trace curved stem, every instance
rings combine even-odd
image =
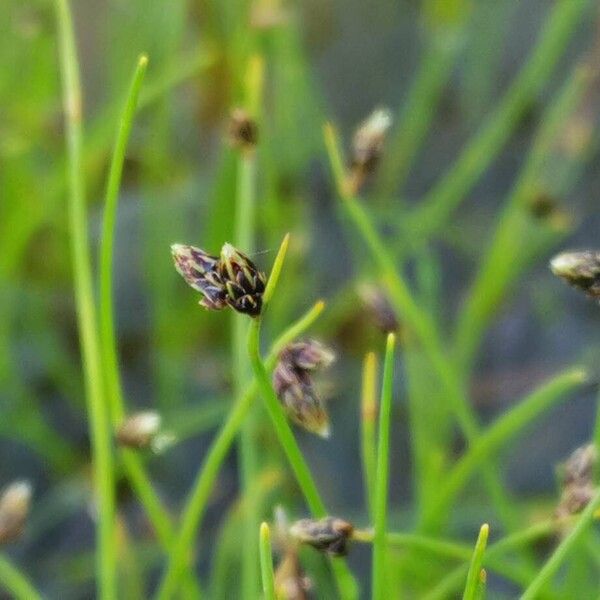
[[[199,527],[220,468],[246,416],[259,389],[255,380],[245,386],[245,393],[236,400],[225,421],[211,445],[199,471],[194,484],[186,502],[180,522],[177,536],[156,596],[161,599],[171,598],[177,590],[178,583],[194,540],[194,536]],[[273,345],[266,362],[267,367],[270,372],[275,366],[280,349],[312,325],[324,308],[324,303],[320,301],[300,319],[286,330]]]
[[[395,336],[391,332],[387,338],[384,364],[379,417],[377,452],[377,468],[375,476],[374,519],[374,530],[372,568],[372,600],[382,600],[387,597],[386,575],[387,571],[386,535],[387,523],[387,506],[389,479],[390,433],[391,413],[393,384]],[[394,594],[398,598],[398,589]]]
[[[110,600],[117,598],[114,481],[112,444],[108,410],[102,380],[102,368],[92,276],[82,158],[82,113],[79,71],[71,14],[67,0],[56,0],[56,7],[67,141],[69,200],[69,225],[77,316],[92,442],[92,449],[98,509],[97,564],[98,596],[103,599]]]

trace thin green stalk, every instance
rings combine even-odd
[[[99,261],[100,283],[99,325],[106,396],[110,407],[110,418],[113,428],[118,427],[125,415],[125,411],[119,366],[114,315],[113,284],[114,242],[119,193],[126,151],[148,62],[147,55],[142,55],[139,59],[132,79],[123,111],[119,123],[107,183]],[[167,551],[174,540],[174,532],[170,517],[153,488],[139,457],[134,451],[122,449],[120,453],[123,465],[130,481],[157,533],[159,539]],[[198,589],[193,577],[186,577],[186,590],[191,593],[197,593]]]
[[[273,389],[268,371],[261,357],[260,350],[260,335],[262,316],[252,322],[248,338],[248,353],[257,384],[277,437],[293,471],[298,484],[313,516],[320,518],[326,516],[327,512],[309,468],[297,443],[284,411]],[[332,567],[341,597],[346,598],[355,598],[357,594],[356,583],[345,562],[333,560]],[[282,243],[274,263],[263,297],[263,306],[262,315],[267,311],[269,301],[272,297],[281,272],[289,240],[289,234]]]
[[[365,495],[369,515],[372,521],[374,515],[375,497],[375,482],[377,458],[375,423],[378,403],[377,396],[377,357],[375,353],[370,352],[365,355],[363,364],[361,406],[361,453]]]
[[[483,260],[458,318],[455,336],[456,356],[464,371],[468,372],[470,364],[480,342],[483,331],[510,285],[522,272],[529,263],[521,258],[523,245],[532,236],[525,236],[526,226],[531,219],[522,210],[538,184],[540,168],[556,140],[559,128],[564,125],[565,119],[573,110],[587,88],[590,76],[589,69],[579,68],[572,73],[556,99],[546,111],[526,162],[506,201],[491,242]]]
[[[402,548],[408,551],[423,551],[434,556],[456,560],[464,561],[466,563],[457,568],[461,570],[461,580],[464,581],[473,552],[471,547],[463,543],[425,536],[418,534],[399,532],[390,532],[385,535],[389,548]],[[486,564],[495,572],[520,583],[531,580],[531,576],[522,569],[518,569],[513,565],[506,561],[497,553]],[[353,536],[353,541],[360,543],[372,543],[373,539],[372,531],[357,530]]]
[[[391,413],[393,390],[395,335],[391,332],[387,338],[384,363],[379,416],[377,454],[377,467],[375,479],[374,510],[374,527],[372,573],[372,600],[382,600],[387,597],[386,575],[387,571],[387,513],[389,478],[390,436]],[[395,590],[396,596],[399,590]]]
[[[489,533],[489,524],[483,524],[480,530],[468,571],[466,584],[463,596],[463,600],[476,600],[476,596],[478,591],[480,574],[485,550]]]
[[[553,534],[560,528],[560,522],[554,519],[534,524],[526,529],[507,536],[490,546],[483,557],[483,566],[494,565],[497,558],[507,554],[511,554],[522,547]],[[440,581],[436,587],[425,596],[423,600],[441,600],[452,596],[465,579],[468,571],[468,564],[464,564],[451,571]]]
[[[453,31],[450,35],[444,36],[441,41],[433,34],[427,51],[419,66],[419,69],[411,85],[408,96],[400,109],[394,129],[394,135],[387,145],[379,173],[376,191],[380,197],[392,197],[404,182],[414,160],[425,139],[439,101],[445,86],[452,73],[452,67],[458,56],[462,45],[458,40],[459,33]]]
[[[41,600],[41,596],[36,590],[32,584],[22,572],[18,569],[6,558],[0,555],[0,588],[4,588],[9,594],[17,600]]]
[[[529,395],[509,411],[497,419],[495,423],[482,433],[477,440],[458,461],[446,476],[434,503],[424,518],[424,527],[441,519],[447,512],[457,494],[462,490],[472,475],[477,471],[490,455],[499,449],[531,423],[543,412],[554,405],[569,392],[586,381],[588,376],[582,369],[571,369],[557,376]]]
[[[123,168],[127,146],[134,120],[139,95],[148,63],[147,55],[143,55],[139,57],[131,83],[124,109],[120,119],[107,182],[99,262],[100,280],[100,298],[99,319],[106,392],[111,411],[111,418],[113,425],[118,425],[124,415],[122,392],[118,360],[114,316],[113,293],[113,268],[115,228],[119,193]]]
[[[422,201],[411,219],[407,231],[421,238],[428,236],[440,228],[460,202],[465,200],[470,190],[504,145],[520,118],[552,73],[585,9],[589,4],[589,0],[558,0],[546,22],[535,49],[529,59],[486,124],[469,144],[453,167],[427,195]]]
[[[177,537],[157,593],[157,598],[171,598],[176,591],[179,580],[194,540],[194,536],[199,527],[214,486],[219,470],[235,438],[251,407],[258,390],[257,382],[253,379],[252,383],[246,385],[244,394],[236,400],[219,432],[213,441],[200,469],[185,505],[180,522]],[[324,308],[324,303],[320,300],[301,318],[289,327],[274,343],[267,359],[266,367],[270,373],[274,369],[280,350],[312,325]]]
[[[237,177],[237,193],[235,213],[234,245],[250,255],[254,250],[255,208],[257,185],[257,148],[243,148],[239,151]],[[241,587],[243,597],[247,600],[254,600],[258,592],[259,582],[258,564],[256,558],[256,532],[259,526],[259,506],[250,502],[244,524],[245,539],[243,545]],[[239,443],[242,489],[246,492],[251,488],[260,471],[259,449],[257,445],[257,425],[255,416],[252,411],[242,428]],[[250,371],[250,367],[245,345],[248,333],[248,318],[244,315],[233,313],[232,357],[235,398],[242,394]],[[263,81],[263,62],[261,57],[257,55],[249,58],[245,81],[245,91],[247,108],[252,118],[256,119],[262,93]]]
[[[434,323],[428,314],[422,310],[413,297],[405,281],[397,271],[395,263],[361,204],[349,191],[346,185],[346,175],[337,136],[332,126],[328,124],[325,128],[325,140],[333,174],[342,203],[352,221],[363,238],[380,270],[385,284],[390,294],[390,300],[396,312],[408,326],[412,328],[445,389],[449,406],[469,443],[473,443],[478,436],[479,428],[474,414],[464,395],[463,390],[452,363],[448,360]],[[503,521],[507,523],[512,522],[512,509],[498,475],[497,470],[483,467],[482,472],[484,481]]]
[[[255,156],[241,156],[238,173],[238,215],[236,219],[237,231],[234,244],[248,253],[253,252],[249,232],[254,229],[250,205],[254,205],[255,189]],[[242,559],[241,592],[246,600],[252,600],[256,598],[259,582],[256,555],[256,533],[259,522],[259,507],[254,505],[249,507],[243,527],[244,537]],[[242,427],[239,444],[239,454],[241,485],[243,490],[250,489],[260,470],[259,450],[256,441],[256,420],[251,412]],[[243,391],[243,387],[246,383],[250,369],[245,345],[248,329],[248,317],[234,312],[231,345],[233,364],[234,396],[238,397]]]
[[[112,448],[108,409],[103,387],[101,357],[94,297],[82,161],[82,112],[79,70],[71,14],[67,0],[56,0],[56,10],[67,144],[69,195],[69,223],[77,316],[92,442],[92,451],[98,509],[97,562],[97,574],[98,596],[105,600],[117,598],[114,481]]]
[[[273,570],[273,564],[271,544],[271,536],[269,527],[267,523],[263,522],[260,527],[260,557],[262,581],[263,598],[266,600],[276,600],[275,586],[275,582]]]
[[[568,535],[562,540],[551,556],[525,591],[521,597],[521,600],[534,600],[545,586],[549,584],[556,572],[582,536],[587,530],[594,517],[594,514],[600,506],[600,492],[598,492],[591,502],[587,506]]]

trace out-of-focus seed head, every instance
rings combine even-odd
[[[360,297],[375,325],[384,333],[397,332],[400,327],[394,311],[387,297],[381,289],[371,284],[363,284],[359,286],[358,291]]]
[[[136,449],[145,449],[150,447],[159,434],[161,425],[161,418],[160,414],[154,411],[143,411],[131,415],[120,425],[116,432],[116,438],[119,445],[125,447]]]
[[[258,128],[256,123],[244,109],[237,108],[232,111],[230,117],[228,130],[230,142],[235,146],[245,150],[250,150],[254,148],[258,141]]]
[[[312,582],[302,571],[298,556],[296,551],[292,549],[286,551],[275,572],[275,586],[277,598],[284,600],[307,600],[308,596],[307,592],[312,589]]]
[[[261,313],[262,299],[266,282],[266,277],[249,258],[227,242],[223,246],[219,257],[215,257],[193,246],[174,244],[171,248],[176,269],[190,286],[204,295],[200,304],[209,310],[220,310],[228,306],[239,312],[255,317]]]
[[[301,370],[310,371],[325,369],[329,367],[335,360],[335,353],[318,341],[312,340],[296,342],[288,344],[280,354],[280,360],[284,361]]]
[[[594,444],[588,444],[575,450],[563,465],[563,484],[565,487],[575,485],[586,485],[592,483],[593,471],[598,459],[598,453]]]
[[[598,453],[594,444],[589,444],[576,449],[562,466],[562,492],[560,502],[555,513],[558,518],[579,513],[584,509],[594,496],[596,492],[593,481],[594,469],[598,459]]]
[[[375,168],[381,157],[384,147],[385,140],[392,123],[392,114],[388,109],[380,108],[374,111],[358,128],[354,134],[352,150],[353,150],[352,162],[353,166],[357,166],[367,171],[371,171]]]
[[[288,416],[297,424],[309,431],[326,438],[330,436],[329,418],[323,402],[314,387],[312,372],[329,366],[335,358],[334,353],[320,343],[313,340],[289,344],[281,351],[278,363],[273,374],[273,387]]]
[[[347,554],[348,546],[354,530],[353,525],[349,522],[336,517],[327,517],[319,520],[309,519],[303,519],[296,522],[290,527],[290,535],[300,543],[310,545],[318,550],[334,556],[343,556]]]
[[[7,486],[0,497],[0,544],[8,543],[17,539],[21,535],[26,523],[29,511],[32,492],[32,488],[29,482],[25,481],[16,481]]]
[[[591,485],[584,486],[575,486],[566,488],[563,493],[559,504],[556,511],[556,516],[560,518],[571,515],[579,514],[586,507],[596,494],[596,489]]]
[[[566,252],[559,254],[552,259],[550,263],[550,267],[553,273],[575,287],[583,291],[593,298],[600,299],[600,251],[589,251]]]

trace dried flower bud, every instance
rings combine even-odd
[[[290,344],[283,349],[279,356],[279,360],[273,374],[273,387],[288,415],[294,422],[311,432],[327,438],[330,433],[328,414],[320,397],[315,390],[311,374],[314,370],[324,368],[330,365],[334,359],[333,353],[318,342],[310,341]]]
[[[31,485],[25,481],[17,481],[10,484],[4,491],[0,499],[0,544],[13,541],[20,536],[26,523],[29,510],[32,491]]]
[[[590,484],[592,481],[593,471],[598,459],[598,453],[594,444],[588,444],[577,449],[572,453],[563,466],[564,471],[563,480],[564,487],[576,485],[582,486]]]
[[[228,306],[237,311],[254,317],[259,315],[262,307],[262,297],[265,287],[266,279],[264,273],[260,272],[250,259],[227,242],[222,248],[220,258],[210,255],[200,249],[188,245],[174,244],[171,249],[176,269],[190,286],[203,294],[200,304],[209,310],[220,310]]]
[[[335,354],[332,350],[315,340],[311,340],[287,344],[280,354],[280,359],[292,364],[299,369],[307,371],[313,371],[328,368],[335,360]]]
[[[582,511],[595,495],[596,491],[593,484],[593,471],[599,455],[594,444],[589,444],[575,450],[562,466],[562,485],[563,489],[560,502],[555,513],[559,517],[576,514]]]
[[[600,299],[600,251],[580,251],[578,252],[565,252],[558,255],[553,258],[550,263],[550,267],[553,273],[566,281],[573,286],[583,291],[593,298]]]
[[[391,112],[387,109],[377,109],[361,124],[354,134],[353,143],[353,151],[352,162],[353,166],[358,166],[366,171],[372,171],[378,163],[382,153],[387,133],[392,123],[392,117]]]
[[[381,289],[372,285],[364,284],[359,287],[358,292],[372,319],[376,326],[384,333],[397,332],[399,329],[399,324],[394,311],[388,299]]]
[[[231,112],[229,123],[229,139],[234,146],[247,150],[254,148],[258,141],[258,128],[256,123],[244,109],[236,108]]]
[[[150,447],[159,433],[161,424],[161,417],[156,411],[142,411],[134,414],[130,416],[121,424],[116,433],[116,439],[120,446],[137,449],[144,449]]]
[[[319,520],[309,519],[303,519],[296,522],[291,526],[290,531],[291,536],[301,543],[310,545],[318,550],[334,556],[342,556],[346,555],[348,548],[348,544],[352,536],[354,528],[352,524],[342,519],[335,517],[327,517]]]
[[[312,582],[302,571],[298,556],[296,550],[288,550],[284,555],[277,568],[275,574],[275,586],[277,597],[283,600],[307,600],[308,596],[307,594],[312,588]]]
[[[596,491],[594,487],[590,485],[586,485],[581,487],[577,486],[566,488],[562,494],[560,503],[556,511],[556,516],[560,518],[565,516],[578,514],[583,511],[596,494]]]

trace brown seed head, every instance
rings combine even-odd
[[[398,332],[400,326],[393,309],[387,297],[380,288],[370,284],[363,284],[358,288],[358,292],[362,301],[375,325],[384,333]]]
[[[555,275],[563,279],[573,286],[583,291],[590,296],[594,298],[600,299],[600,251],[589,251],[567,252],[559,254],[552,259],[550,263],[550,268]]]
[[[190,286],[204,295],[200,304],[209,310],[220,310],[228,306],[239,312],[255,317],[259,315],[262,307],[262,298],[266,282],[266,277],[249,258],[227,242],[223,246],[219,257],[212,256],[200,249],[189,245],[173,244],[171,249],[176,269]]]
[[[247,150],[253,149],[256,145],[258,141],[258,128],[256,123],[244,109],[237,108],[232,111],[230,116],[228,132],[230,141],[233,145],[242,149]]]
[[[319,520],[309,519],[303,519],[296,522],[290,527],[290,535],[300,543],[310,545],[320,551],[325,552],[333,556],[343,556],[347,554],[348,546],[350,540],[354,529],[353,525],[347,521],[336,517],[327,517]]]
[[[0,499],[0,544],[8,543],[17,539],[21,535],[26,523],[29,511],[32,491],[31,485],[25,481],[16,481],[6,487]]]
[[[152,443],[159,433],[161,425],[161,418],[160,414],[154,411],[144,411],[130,415],[120,426],[116,432],[116,438],[119,445],[125,447],[136,449],[144,449],[150,447]]]
[[[273,387],[288,415],[293,421],[307,430],[326,438],[330,435],[329,418],[323,402],[314,387],[312,372],[329,366],[335,358],[333,352],[314,340],[289,344],[281,351],[278,363],[273,373]]]

